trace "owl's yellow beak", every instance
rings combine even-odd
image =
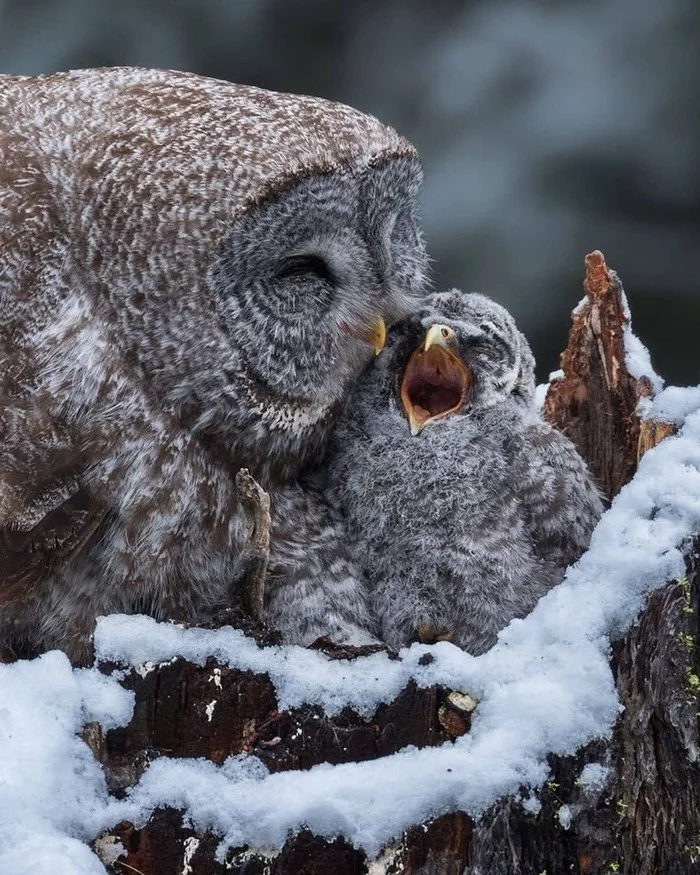
[[[416,436],[430,422],[434,422],[460,411],[466,406],[473,377],[468,367],[451,347],[456,333],[447,325],[434,324],[428,328],[424,340],[411,356],[405,369],[401,387],[401,402],[407,417],[412,435]]]
[[[448,326],[440,324],[431,325],[426,333],[423,345],[424,352],[427,352],[432,346],[437,345],[443,347],[447,347],[454,338],[456,333]]]
[[[371,340],[376,356],[383,350],[386,342],[387,331],[385,321],[380,315],[376,321],[372,333]]]
[[[383,349],[385,345],[387,333],[386,325],[382,315],[377,315],[372,322],[366,323],[357,329],[352,329],[345,324],[341,327],[352,336],[369,344],[374,348],[375,356],[379,354]]]

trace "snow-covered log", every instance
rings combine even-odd
[[[700,683],[700,389],[664,388],[632,330],[622,286],[599,252],[586,258],[585,298],[576,309],[567,349],[546,393],[545,414],[574,440],[613,502],[593,535],[591,548],[526,619],[512,622],[492,650],[476,659],[444,641],[432,646],[417,644],[397,654],[366,647],[357,651],[321,641],[316,649],[279,646],[265,627],[234,612],[221,617],[221,628],[187,629],[141,617],[109,617],[99,621],[95,639],[98,667],[75,671],[58,652],[0,669],[0,873],[140,873],[146,875],[333,873],[472,875],[587,873],[641,875],[696,872],[700,864],[700,766],[698,762],[698,702]],[[255,613],[258,554],[264,555],[264,519],[251,525],[259,535],[252,562],[250,609]]]

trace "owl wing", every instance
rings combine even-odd
[[[584,461],[578,453],[571,441],[544,421],[526,426],[514,462],[514,484],[524,510],[526,522],[536,554],[563,567],[570,565],[587,549],[592,532],[603,510],[601,495]]]
[[[45,577],[61,563],[79,552],[104,519],[104,513],[95,507],[87,490],[81,488],[60,505],[50,510],[31,528],[22,528],[12,521],[6,522],[0,529],[0,602],[11,599],[23,587],[30,586]]]
[[[12,428],[13,422],[10,414],[1,433],[0,470],[0,604],[15,598],[27,588],[33,586],[82,549],[106,516],[107,508],[85,485],[84,454],[80,452],[72,435],[53,424],[50,429]],[[41,424],[33,420],[29,426]]]

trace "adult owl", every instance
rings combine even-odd
[[[331,439],[325,474],[327,489],[346,519],[353,556],[367,576],[382,638],[394,647],[446,638],[477,655],[492,646],[500,629],[530,611],[543,594],[562,579],[565,568],[583,553],[602,508],[599,492],[571,442],[541,419],[534,401],[534,360],[527,342],[504,307],[483,296],[452,291],[430,295],[419,315],[404,322],[389,338],[386,351],[360,381]]]
[[[421,294],[426,260],[416,217],[421,170],[414,148],[387,126],[348,107],[312,97],[287,95],[176,72],[118,68],[31,77],[0,76],[0,641],[6,652],[24,655],[55,646],[84,661],[95,616],[120,610],[188,620],[227,600],[240,572],[239,558],[247,531],[234,478],[244,465],[270,494],[272,507],[268,617],[288,641],[305,643],[322,634],[353,642],[372,636],[365,598],[332,518],[316,494],[298,486],[299,472],[318,455],[351,385],[383,341],[383,328],[408,314]]]

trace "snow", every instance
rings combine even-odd
[[[162,803],[186,809],[191,820],[200,828],[208,826],[223,836],[222,846],[244,844],[282,846],[289,831],[305,823],[317,834],[329,837],[344,833],[373,855],[409,825],[458,807],[473,811],[491,801],[487,795],[495,786],[505,789],[518,784],[520,772],[508,762],[495,776],[490,773],[495,756],[478,756],[487,751],[483,745],[478,749],[461,742],[435,749],[406,749],[382,760],[333,766],[322,764],[304,772],[283,772],[256,779],[224,775],[228,762],[220,768],[201,760],[158,760],[153,763],[125,806],[126,818],[132,819]],[[546,763],[536,769],[540,781],[547,775]]]
[[[632,331],[630,325],[626,323],[623,327],[625,350],[625,365],[630,375],[636,379],[646,377],[650,380],[654,393],[660,393],[663,388],[663,379],[657,375],[652,366],[649,351]]]
[[[425,686],[437,683],[439,677],[458,689],[461,682],[471,679],[472,671],[465,676],[465,666],[470,666],[475,659],[449,644],[417,645],[406,651],[402,660],[390,659],[386,653],[377,653],[356,661],[330,660],[322,653],[295,646],[260,647],[239,630],[229,627],[213,630],[195,628],[185,629],[175,624],[159,623],[146,616],[113,615],[99,620],[95,635],[95,650],[101,660],[135,667],[140,674],[177,654],[198,665],[203,665],[211,655],[221,664],[242,670],[268,674],[275,687],[280,709],[296,708],[307,703],[321,705],[327,714],[334,715],[348,705],[365,716],[371,716],[379,704],[394,699],[413,677]],[[421,666],[418,661],[427,652],[433,652],[435,660],[430,666]],[[212,676],[212,683],[220,685],[220,677]]]
[[[395,661],[380,653],[359,661],[329,660],[324,654],[295,647],[261,648],[237,630],[186,629],[142,617],[112,616],[99,621],[95,641],[98,657],[146,672],[179,654],[201,665],[209,655],[226,665],[269,674],[282,709],[315,702],[334,714],[347,704],[367,715],[381,702],[393,699],[409,679],[467,692],[479,700],[470,734],[437,748],[407,749],[375,761],[272,774],[254,757],[234,756],[220,766],[198,760],[160,758],[153,762],[126,799],[109,798],[101,770],[78,733],[85,722],[98,721],[106,728],[126,723],[131,715],[131,696],[118,684],[123,671],[104,677],[97,669],[72,671],[64,655],[55,653],[0,668],[0,875],[104,873],[104,867],[85,844],[122,819],[142,824],[157,805],[182,807],[195,827],[212,829],[222,837],[221,853],[228,844],[279,847],[302,824],[327,837],[341,834],[373,855],[411,824],[457,808],[476,816],[500,796],[517,792],[521,785],[537,788],[548,779],[547,753],[570,754],[592,738],[608,736],[620,707],[609,665],[610,637],[620,635],[636,619],[648,592],[685,573],[681,544],[700,528],[700,389],[667,389],[651,406],[685,418],[678,435],[667,439],[643,456],[635,479],[622,490],[595,530],[590,549],[568,572],[564,582],[550,592],[527,618],[511,622],[490,652],[474,658],[448,643],[411,646]],[[592,785],[603,776],[587,765],[580,779]],[[421,666],[420,657],[430,651],[433,663]]]
[[[549,378],[548,382],[537,385],[535,391],[535,404],[540,413],[543,409],[545,404],[547,394],[549,390],[551,383],[561,381],[565,379],[565,372],[561,369],[557,369],[549,374]],[[575,313],[576,309],[572,312]]]
[[[89,875],[105,871],[84,843],[94,837],[100,825],[100,816],[109,810],[111,803],[106,790],[103,773],[88,747],[77,735],[86,722],[99,721],[106,729],[123,724],[131,717],[133,695],[95,670],[72,670],[67,657],[60,652],[51,652],[35,660],[0,666],[0,843],[0,875],[40,875],[59,872],[63,875]]]
[[[550,384],[551,383],[545,383],[543,384],[537,384],[535,391],[535,404],[538,411],[542,411],[543,410]]]
[[[568,830],[571,825],[573,817],[573,813],[571,809],[568,805],[564,804],[559,809],[557,813],[559,822],[563,830]]]
[[[625,292],[620,290],[622,308],[627,321],[623,326],[623,334],[625,354],[625,363],[627,370],[632,377],[638,380],[646,377],[650,382],[655,395],[662,391],[664,380],[654,371],[648,349],[637,336],[633,333],[631,323],[631,313]]]
[[[604,789],[611,771],[609,767],[599,763],[589,763],[584,766],[577,782],[584,790],[594,792],[600,792]]]
[[[674,386],[669,386],[651,401],[647,401],[643,408],[643,414],[645,418],[660,422],[680,424],[695,410],[700,409],[700,386],[688,388],[682,388]]]
[[[521,796],[519,800],[523,809],[528,813],[536,816],[541,812],[542,806],[538,796],[536,793],[530,793],[526,796]]]

